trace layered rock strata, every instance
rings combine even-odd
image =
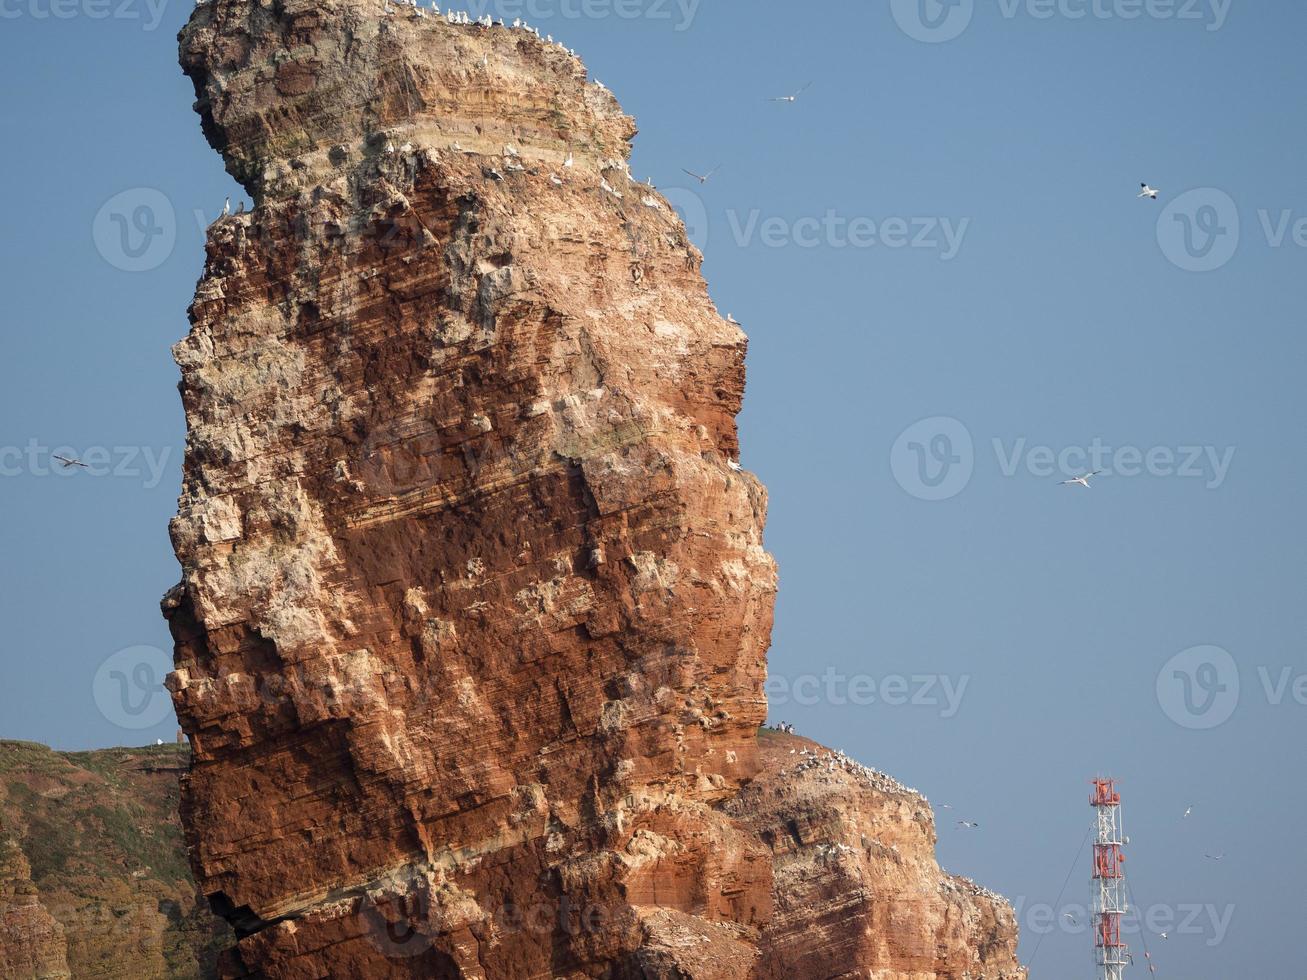
[[[732,808],[759,772],[759,730],[776,573],[762,546],[766,491],[736,464],[746,342],[738,326],[717,315],[683,224],[658,192],[628,176],[633,123],[571,53],[522,29],[468,25],[364,0],[213,0],[198,7],[180,41],[206,135],[257,206],[213,225],[187,338],[176,347],[189,432],[182,500],[171,533],[185,579],[164,601],[177,646],[170,688],[195,754],[181,802],[199,886],[241,937],[222,965],[226,977],[746,977],[766,968],[762,950],[783,940],[772,845]]]

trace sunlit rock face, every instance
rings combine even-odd
[[[181,35],[182,66],[195,84],[205,134],[255,199],[254,210],[213,225],[188,337],[176,346],[189,433],[183,493],[171,531],[185,580],[164,599],[177,648],[170,688],[195,755],[181,802],[199,886],[242,937],[221,964],[227,977],[742,977],[767,975],[764,949],[775,905],[774,844],[727,806],[760,772],[758,731],[777,573],[762,545],[766,490],[735,465],[746,337],[714,309],[683,224],[659,193],[627,176],[633,123],[570,53],[522,29],[448,24],[443,17],[361,0],[217,1],[200,5]]]

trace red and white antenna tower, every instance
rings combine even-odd
[[[1091,904],[1098,980],[1122,980],[1125,968],[1132,962],[1128,946],[1121,940],[1121,922],[1128,910],[1124,867],[1123,836],[1120,812],[1120,796],[1113,779],[1095,778],[1091,803],[1095,813],[1095,839],[1093,851],[1093,895]]]

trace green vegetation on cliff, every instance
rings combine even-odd
[[[62,753],[34,743],[0,740],[0,825],[30,866],[31,884],[44,906],[63,926],[72,976],[140,980],[211,977],[217,952],[229,942],[230,934],[195,892],[178,814],[179,778],[189,765],[188,748],[173,745]]]

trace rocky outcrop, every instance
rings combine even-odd
[[[12,980],[59,980],[70,977],[63,926],[44,907],[38,889],[31,879],[30,865],[19,844],[9,835],[2,815],[5,804],[4,787],[0,782],[0,976]]]
[[[191,878],[178,814],[179,776],[188,762],[185,748],[172,746],[62,754],[32,743],[0,741],[0,828],[0,917],[0,978],[59,977],[153,980],[213,977],[219,949],[231,942],[230,930],[210,913]]]
[[[195,754],[181,802],[199,886],[240,937],[221,967],[228,977],[744,977],[765,969],[766,944],[785,945],[773,844],[728,807],[759,773],[758,739],[776,572],[761,543],[766,491],[735,463],[746,338],[713,308],[682,222],[655,189],[631,181],[626,162],[635,125],[572,54],[524,30],[458,24],[368,0],[213,0],[198,7],[180,41],[206,135],[256,200],[254,212],[220,219],[210,230],[206,269],[191,310],[191,334],[176,347],[189,433],[183,492],[171,535],[186,577],[163,603],[177,644],[170,690]],[[941,914],[937,935],[967,948],[938,962],[975,961],[968,921]],[[862,968],[862,945],[831,956]]]
[[[885,775],[806,739],[764,732],[760,775],[725,810],[762,839],[772,854],[776,907],[759,940],[763,953],[757,980],[788,980],[811,977],[979,977],[1007,980],[1026,976],[1015,959],[1016,921],[1007,901],[965,879],[942,873],[935,860],[936,835],[932,811],[924,797]]]

